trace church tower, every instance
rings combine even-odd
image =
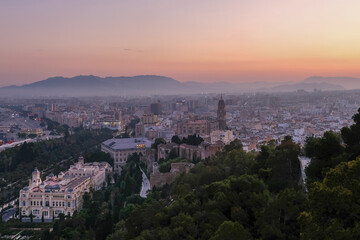
[[[219,125],[219,130],[226,130],[227,126],[226,125],[226,116],[225,103],[221,94],[221,97],[218,103],[217,118]]]
[[[78,167],[83,167],[84,163],[84,157],[83,156],[79,156],[78,161],[78,165],[77,163]]]
[[[42,181],[41,182],[40,171],[36,168],[35,168],[32,174],[32,179],[30,181],[30,185],[36,187],[34,186],[38,186],[40,185]]]

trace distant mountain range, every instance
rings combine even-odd
[[[310,91],[316,89],[324,91],[332,91],[354,89],[360,89],[360,79],[347,77],[322,77],[318,76],[310,77],[301,82],[279,82],[275,83],[267,82],[250,82],[240,83],[218,82],[212,83],[190,82],[180,82],[168,77],[152,75],[145,75],[129,77],[107,77],[103,78],[91,75],[83,75],[70,78],[58,77],[54,77],[44,80],[21,86],[11,86],[0,88],[0,95],[6,97],[17,96],[21,97],[40,96],[121,96],[144,95],[158,95],[210,93],[230,93],[253,92],[291,92],[299,90]]]
[[[341,86],[348,90],[353,89],[360,89],[360,78],[344,77],[325,77],[317,76],[313,76],[308,78],[303,81],[305,83],[323,83],[325,82],[330,84],[337,85]]]

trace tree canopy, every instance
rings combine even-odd
[[[360,197],[360,157],[355,160],[348,162],[344,162],[329,171],[321,182],[317,182],[313,183],[309,196],[309,209],[301,214],[300,219],[302,230],[302,239],[359,239],[360,235],[360,205],[359,201]]]

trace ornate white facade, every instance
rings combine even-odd
[[[106,162],[100,162],[84,163],[83,158],[79,157],[79,162],[71,166],[69,170],[64,173],[60,172],[58,176],[51,174],[43,181],[41,180],[40,171],[35,168],[32,174],[32,177],[29,182],[29,185],[20,190],[19,202],[19,206],[22,217],[29,220],[31,214],[34,221],[38,221],[43,219],[48,222],[62,213],[65,215],[72,216],[74,211],[82,209],[83,199],[83,195],[85,192],[89,192],[90,188],[97,190],[106,185],[106,176],[112,173],[112,167]]]

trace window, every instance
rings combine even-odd
[[[64,207],[65,206],[65,202],[62,202],[62,206]]]
[[[30,205],[32,206],[32,201],[30,201]]]
[[[67,204],[67,207],[70,207],[71,205],[71,203],[69,201]]]
[[[60,210],[56,210],[55,213],[57,215],[63,212]]]
[[[33,212],[34,215],[38,215],[39,214],[39,210],[38,209],[34,209]]]
[[[21,194],[23,195],[21,196],[25,198],[27,196],[25,194]]]
[[[44,211],[43,213],[45,217],[48,216],[48,211]]]
[[[22,203],[22,206],[25,206],[26,205],[24,200]]]
[[[48,208],[49,204],[49,201],[46,201],[45,203],[45,207],[46,205]]]

